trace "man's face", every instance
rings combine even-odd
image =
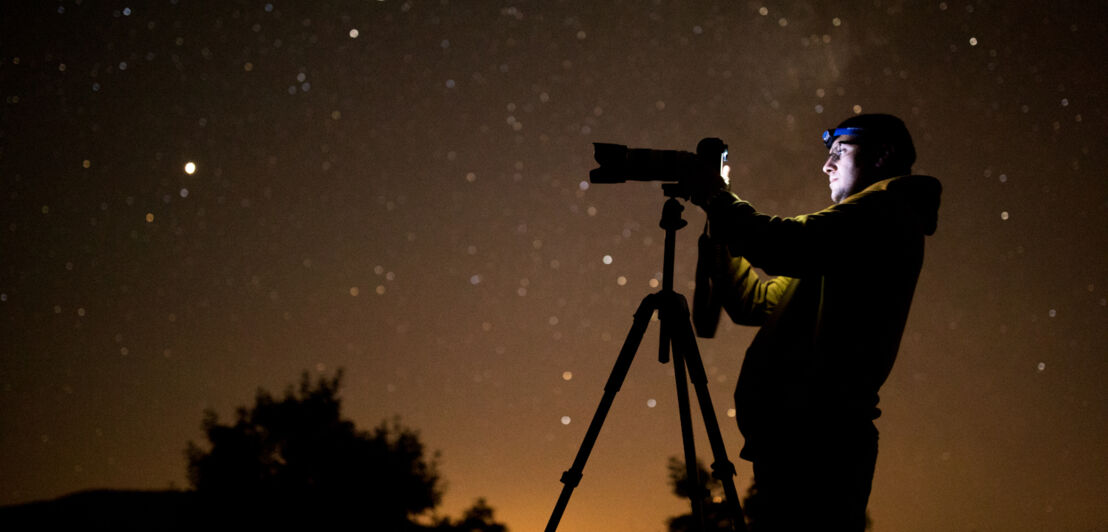
[[[854,137],[845,135],[836,139],[829,150],[829,156],[823,167],[823,171],[828,175],[832,201],[837,204],[852,194],[859,191],[863,182],[863,174],[865,169],[858,157],[860,146],[854,143]]]

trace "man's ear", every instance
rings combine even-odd
[[[884,143],[880,148],[879,154],[874,162],[874,167],[878,169],[883,169],[895,158],[895,148],[892,146]]]

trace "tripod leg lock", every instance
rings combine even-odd
[[[712,476],[718,480],[724,481],[737,475],[736,467],[729,461],[723,461],[721,462],[717,461],[712,464]]]
[[[562,475],[560,481],[565,485],[571,488],[575,488],[580,482],[583,476],[582,473],[571,470],[566,470]]]

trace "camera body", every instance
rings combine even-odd
[[[674,189],[674,195],[687,198],[696,181],[714,174],[718,176],[727,160],[728,148],[722,140],[717,138],[705,138],[699,142],[695,153],[681,150],[662,150],[630,148],[624,145],[605,143],[594,143],[594,157],[599,167],[590,171],[590,182],[595,183],[622,183],[628,181],[652,181],[677,182],[677,187],[666,187]]]

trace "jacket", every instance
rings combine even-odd
[[[879,416],[878,392],[893,367],[922,264],[925,238],[935,232],[941,188],[939,181],[929,176],[909,175],[882,180],[820,212],[789,218],[764,215],[731,193],[712,200],[706,208],[713,237],[724,242],[727,252],[712,281],[713,290],[734,323],[761,327],[746,352],[735,393],[737,421],[747,443],[742,455],[748,458],[779,442],[811,437],[812,431],[868,425]],[[763,280],[754,266],[775,278]]]

